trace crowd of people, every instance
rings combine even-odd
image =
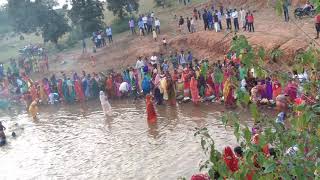
[[[121,98],[132,98],[136,100],[141,97],[146,97],[146,106],[148,122],[152,123],[156,122],[156,113],[154,104],[176,106],[177,102],[182,103],[192,102],[196,105],[202,102],[215,102],[222,103],[228,108],[234,108],[238,97],[243,93],[249,93],[251,103],[264,104],[276,104],[280,112],[277,117],[276,122],[286,128],[286,114],[290,103],[299,103],[303,102],[312,104],[316,101],[317,97],[307,94],[303,90],[304,83],[310,81],[319,83],[320,73],[315,71],[308,72],[304,70],[300,71],[286,72],[290,80],[284,84],[279,83],[276,75],[270,74],[263,78],[257,78],[254,66],[248,70],[244,65],[242,59],[245,52],[238,54],[234,51],[227,52],[225,58],[211,63],[206,59],[200,60],[194,57],[192,51],[182,50],[169,54],[155,53],[148,57],[138,56],[136,64],[120,72],[111,71],[107,73],[89,73],[83,70],[80,75],[76,72],[69,74],[63,72],[35,81],[30,78],[30,73],[49,69],[47,56],[41,56],[45,63],[39,66],[39,62],[21,58],[18,63],[12,59],[8,68],[4,69],[4,64],[0,64],[0,108],[4,109],[9,107],[11,102],[23,102],[33,119],[37,119],[38,105],[53,105],[59,103],[67,104],[82,103],[88,100],[100,100],[103,112],[107,116],[111,114],[111,106],[108,99]],[[233,29],[239,32],[241,26],[245,31],[254,32],[254,17],[250,11],[233,9],[224,11],[223,6],[218,10],[206,8],[202,12],[194,9],[192,18],[187,17],[186,22],[188,31],[192,33],[196,31],[196,21],[203,20],[205,30],[214,30],[218,32],[223,29],[222,20],[225,15],[226,30],[231,30],[233,20]],[[137,25],[141,36],[152,34],[155,41],[160,33],[160,20],[155,17],[154,13],[139,15]],[[234,153],[230,147],[225,147],[223,158],[229,169],[234,172],[238,170],[238,158],[241,158],[242,152],[240,147],[235,148]],[[110,44],[113,40],[111,27],[107,27],[105,31],[94,32],[92,40],[97,48],[105,46],[107,37]],[[253,143],[258,143],[259,125],[255,124],[253,128]],[[132,34],[136,34],[135,27],[136,23],[134,19],[130,19],[129,24]],[[5,140],[4,127],[0,122],[0,138]],[[266,147],[266,154],[274,155],[272,148]],[[178,21],[181,28],[185,23],[182,15]],[[318,96],[320,87],[316,87]]]
[[[236,9],[224,9],[222,5],[218,10],[213,5],[211,8],[207,7],[201,10],[199,10],[196,8],[193,9],[192,17],[186,17],[186,23],[184,17],[180,16],[178,23],[180,29],[186,24],[188,32],[193,33],[197,30],[197,21],[202,19],[204,27],[204,30],[214,30],[217,32],[223,31],[223,19],[225,19],[226,29],[227,31],[231,31],[233,28],[236,33],[240,30],[240,26],[244,31],[255,32],[254,25],[254,17],[252,11],[247,11],[241,8],[239,11]]]
[[[105,30],[106,31],[100,30],[99,30],[95,32],[92,33],[92,40],[95,46],[95,48],[101,48],[106,46],[106,39],[107,39],[109,44],[112,43],[113,43],[112,28],[109,26],[107,26]],[[87,48],[86,47],[85,41],[83,39],[83,49]]]
[[[17,61],[11,57],[8,64],[6,68],[4,63],[0,63],[0,80],[4,78],[5,77],[10,77],[13,75],[17,75],[21,73],[26,73],[24,74],[30,75],[31,73],[35,73],[39,72],[43,73],[49,71],[49,66],[48,57],[46,53],[41,54],[43,55],[37,56],[20,56]]]
[[[81,75],[74,73],[69,76],[63,72],[58,76],[45,77],[39,81],[34,81],[30,79],[27,73],[17,71],[17,68],[13,62],[10,67],[15,70],[13,74],[8,67],[7,73],[0,69],[1,84],[0,85],[0,95],[6,98],[10,97],[18,101],[22,98],[26,102],[26,107],[30,107],[33,101],[37,101],[41,104],[53,104],[61,102],[68,104],[98,98],[101,91],[105,92],[108,98],[132,97],[136,99],[142,95],[152,94],[157,105],[166,104],[175,105],[176,100],[184,102],[191,101],[196,104],[205,101],[223,102],[228,107],[235,107],[237,94],[241,92],[235,92],[236,87],[240,87],[243,92],[249,92],[252,102],[257,103],[266,104],[275,102],[276,97],[284,93],[288,95],[290,102],[294,102],[298,98],[306,98],[306,96],[302,91],[303,83],[307,81],[315,81],[319,80],[319,75],[316,71],[310,72],[299,72],[295,71],[289,75],[293,79],[288,82],[286,86],[282,86],[275,76],[270,75],[262,79],[257,79],[254,68],[250,69],[246,69],[242,63],[242,55],[232,51],[227,54],[223,60],[210,64],[208,60],[199,60],[194,57],[191,51],[186,52],[183,50],[167,55],[154,53],[151,57],[139,57],[135,65],[124,70],[123,72],[95,73],[90,74],[83,71]],[[316,97],[310,97],[304,100],[314,99]]]

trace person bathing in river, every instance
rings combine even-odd
[[[33,119],[33,120],[37,120],[38,108],[37,103],[38,105],[37,101],[39,100],[36,100],[32,102],[29,107],[29,112]]]
[[[104,115],[105,116],[110,116],[111,114],[111,106],[106,95],[105,97],[105,93],[102,91],[100,91],[100,100],[102,108]]]
[[[157,119],[157,117],[153,103],[153,102],[152,98],[153,99],[151,95],[147,95],[146,97],[146,101],[147,117],[148,123],[156,123]]]

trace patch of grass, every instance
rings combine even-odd
[[[75,30],[67,34],[60,39],[57,46],[51,43],[47,43],[44,45],[43,40],[41,36],[31,35],[22,35],[26,38],[23,40],[19,40],[19,35],[9,32],[13,29],[5,24],[1,23],[0,26],[0,62],[8,62],[9,58],[15,58],[19,56],[18,50],[29,44],[38,44],[43,45],[49,52],[49,56],[59,52],[66,52],[71,51],[77,49],[81,49],[81,40],[82,38],[80,33]],[[136,17],[140,14],[155,12],[156,16],[158,16],[158,13],[162,12],[159,17],[162,24],[161,26],[163,29],[167,29],[172,18],[174,13],[178,11],[181,8],[186,7],[182,4],[178,4],[178,0],[168,0],[172,6],[164,8],[160,7],[155,7],[155,0],[139,0],[140,7],[139,8],[139,12],[134,14],[133,16]],[[130,30],[128,25],[129,17],[122,20],[114,16],[112,12],[105,10],[105,23],[112,26],[113,32],[115,34],[119,34]],[[90,52],[90,47],[94,47],[91,39],[86,39],[87,47]],[[192,4],[193,5],[198,3],[207,2],[206,0],[191,0]]]
[[[116,34],[128,31],[129,29],[129,20],[132,18],[130,17],[124,17],[126,18],[122,19],[117,18],[112,21],[111,26],[114,34]],[[135,23],[136,22],[136,18],[134,16],[133,18],[135,19]]]
[[[8,61],[9,58],[14,58],[18,56],[18,50],[29,44],[42,44],[43,42],[42,38],[41,36],[29,35],[24,35],[25,40],[20,40],[19,37],[19,35],[13,34],[9,35],[9,34],[5,36],[4,36],[2,40],[0,40],[0,54],[1,54],[0,58],[0,62],[4,62]]]

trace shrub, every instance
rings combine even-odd
[[[114,34],[121,33],[129,30],[129,25],[128,23],[131,18],[132,17],[126,17],[122,19],[118,18],[114,19],[111,24],[112,29],[113,33]],[[136,18],[134,16],[133,18],[135,19],[135,23],[136,22]]]

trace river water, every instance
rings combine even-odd
[[[117,100],[111,102],[113,109],[113,115],[109,118],[104,118],[99,102],[89,102],[84,106],[76,105],[66,106],[62,105],[40,108],[39,121],[33,121],[24,110],[16,109],[9,113],[0,112],[0,119],[7,128],[8,144],[0,149],[0,179],[113,179],[130,180],[134,179],[171,180],[183,176],[189,179],[191,175],[198,172],[200,160],[205,158],[198,138],[194,137],[195,128],[207,126],[216,142],[216,146],[221,150],[225,145],[237,145],[231,128],[225,129],[219,118],[224,110],[221,105],[202,104],[196,107],[192,103],[178,105],[177,107],[163,106],[157,106],[158,120],[156,125],[147,125],[144,101]],[[17,138],[9,137],[12,131],[17,131]]]

